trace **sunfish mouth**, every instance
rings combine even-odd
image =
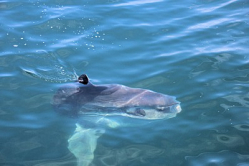
[[[180,113],[182,109],[181,108],[180,104],[176,104],[178,105],[175,105],[175,110],[178,112],[176,113]]]
[[[179,103],[175,103],[175,104],[171,106],[170,110],[171,112],[180,113],[182,109],[181,108],[180,104]]]

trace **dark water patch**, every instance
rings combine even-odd
[[[1,2],[0,5],[0,9],[2,10],[6,10],[11,9],[17,7],[23,3],[17,2]]]
[[[239,124],[234,126],[237,130],[244,131],[249,131],[249,125],[245,124]]]
[[[230,135],[232,136],[223,134],[219,134],[215,136],[218,142],[219,142],[228,147],[233,147],[244,146],[245,144],[245,143],[242,137],[238,135]]]
[[[230,78],[224,80],[229,81],[243,82],[248,82],[249,80],[249,74],[245,74],[247,75],[242,76],[229,79]]]

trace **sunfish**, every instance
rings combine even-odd
[[[115,115],[128,116],[133,118],[148,119],[161,119],[170,117],[174,117],[175,115],[181,111],[180,102],[175,99],[175,97],[170,96],[158,93],[148,90],[137,88],[132,88],[122,85],[117,84],[95,85],[89,82],[87,75],[83,74],[78,78],[78,82],[68,84],[57,91],[57,92],[54,96],[53,104],[55,111],[61,114],[71,116],[73,117],[85,114],[95,114],[108,116]]]
[[[53,104],[54,110],[60,114],[72,117],[77,117],[85,120],[78,120],[82,123],[76,123],[76,129],[74,135],[68,140],[69,144],[68,149],[74,154],[78,161],[78,166],[88,166],[94,158],[94,151],[97,145],[97,140],[101,135],[105,133],[105,128],[110,127],[112,128],[122,126],[118,122],[108,119],[109,116],[122,116],[147,120],[167,119],[168,118],[175,117],[177,113],[181,112],[180,102],[175,99],[175,97],[159,93],[144,89],[136,88],[131,88],[123,85],[115,84],[94,85],[89,80],[86,74],[82,74],[78,79],[77,82],[67,84],[59,89],[53,98]],[[91,122],[90,128],[87,124]]]

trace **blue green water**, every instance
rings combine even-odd
[[[60,85],[64,82],[73,81],[79,74],[86,73],[94,84],[105,84],[114,83],[147,89],[174,96],[181,102],[182,112],[173,118],[155,122],[140,126],[125,128],[109,129],[103,136],[99,138],[92,166],[198,166],[203,165],[236,166],[249,166],[249,160],[249,0],[216,1],[212,0],[189,1],[157,0],[106,0],[102,1],[49,0],[7,0],[0,2],[0,130],[0,165],[9,166],[71,166],[76,165],[76,159],[67,148],[68,144],[67,140],[73,134],[75,127],[75,119],[60,116],[55,113],[51,105],[53,96]]]

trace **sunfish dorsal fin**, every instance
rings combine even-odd
[[[82,75],[78,77],[78,82],[83,84],[86,85],[89,83],[89,80],[87,75],[86,74],[82,74]]]

